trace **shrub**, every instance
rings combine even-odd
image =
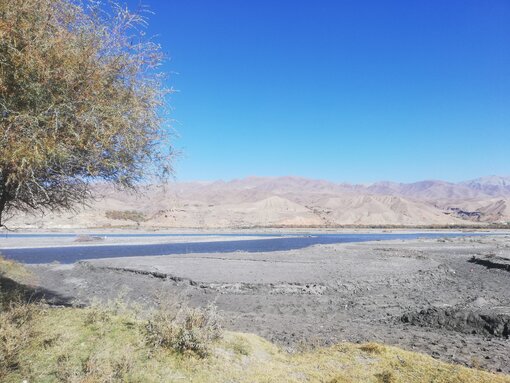
[[[209,354],[211,343],[221,337],[222,331],[219,321],[219,317],[215,306],[211,304],[203,308],[191,308],[186,306],[180,307],[176,310],[172,310],[167,308],[161,308],[153,313],[146,326],[147,335],[147,339],[149,343],[155,346],[171,349],[179,353],[191,353],[203,358]]]
[[[365,352],[375,354],[380,354],[385,350],[384,346],[380,345],[376,343],[366,343],[359,346],[359,349]]]
[[[41,306],[36,304],[16,303],[11,303],[7,309],[0,312],[0,378],[6,375],[12,371],[18,369],[19,365],[19,356],[21,351],[26,348],[33,334],[33,327],[30,323],[40,310]]]
[[[122,352],[113,355],[106,352],[91,353],[81,364],[76,364],[69,352],[62,353],[57,359],[55,374],[59,382],[74,383],[103,383],[107,382],[114,383],[122,383],[128,381],[128,377],[133,371],[133,356],[135,351],[128,347],[121,350]]]
[[[395,383],[396,381],[395,375],[394,375],[392,371],[384,371],[381,373],[379,373],[374,376],[377,378],[378,383]]]
[[[250,354],[252,350],[250,345],[246,340],[237,338],[234,342],[233,340],[230,344],[231,349],[236,353],[240,355],[247,356]]]
[[[137,211],[136,210],[130,211],[126,211],[110,210],[112,211],[107,211],[105,214],[106,218],[116,220],[127,220],[137,222],[137,223],[146,221],[148,219],[147,218],[143,212]]]
[[[89,200],[95,182],[102,181],[118,187],[132,189],[151,176],[169,177],[173,155],[167,118],[166,97],[172,90],[166,88],[163,73],[159,72],[164,56],[159,45],[146,36],[147,18],[140,12],[131,12],[122,4],[112,1],[90,0],[1,0],[0,5],[0,189],[0,228],[4,223],[7,214],[15,214],[19,211],[36,212],[73,209]]]
[[[85,319],[84,321],[86,325],[100,325],[105,324],[111,322],[111,318],[112,314],[111,310],[107,309],[106,307],[102,307],[98,305],[94,305],[85,309],[86,311]]]

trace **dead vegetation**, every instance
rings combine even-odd
[[[146,327],[146,332],[149,343],[154,346],[167,348],[184,354],[193,353],[201,357],[206,357],[210,352],[210,347],[212,343],[220,338],[222,331],[219,316],[215,306],[211,304],[204,308],[191,308],[187,306],[173,307],[164,306],[154,312],[148,321]]]

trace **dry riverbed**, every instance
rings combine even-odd
[[[372,242],[313,246],[305,249],[265,253],[221,253],[121,258],[84,261],[71,265],[29,265],[35,276],[34,283],[56,302],[85,304],[96,298],[113,299],[122,294],[126,300],[146,306],[156,304],[159,299],[175,296],[187,300],[193,305],[202,305],[214,300],[222,313],[228,329],[255,333],[293,349],[312,344],[329,344],[346,340],[353,342],[376,341],[426,353],[446,361],[510,373],[510,268],[505,266],[510,256],[510,235],[498,236]]]

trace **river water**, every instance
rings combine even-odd
[[[400,240],[422,238],[437,238],[480,235],[471,233],[385,233],[381,234],[308,234],[304,235],[288,234],[280,234],[276,235],[272,234],[220,234],[226,240],[203,242],[113,245],[96,245],[92,246],[78,245],[59,247],[29,248],[10,248],[0,249],[1,254],[5,257],[23,263],[36,264],[56,262],[68,264],[87,259],[122,257],[165,255],[196,253],[221,253],[241,251],[248,252],[267,252],[300,249],[319,244],[330,244],[356,242],[391,240]],[[109,237],[137,237],[160,236],[176,237],[191,236],[212,236],[209,234],[108,234]],[[9,234],[9,237],[27,238],[36,236],[43,237],[50,237],[77,236],[73,234]],[[258,238],[239,240],[238,236],[247,237],[252,236]],[[260,238],[266,236],[271,238]]]

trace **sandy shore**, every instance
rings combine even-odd
[[[444,360],[472,366],[477,365],[495,371],[510,372],[510,269],[490,266],[494,260],[510,258],[510,235],[493,237],[372,242],[313,246],[305,249],[280,252],[201,254],[105,259],[85,261],[72,265],[30,265],[36,277],[35,283],[57,301],[86,303],[95,298],[106,299],[124,294],[127,299],[150,307],[162,297],[179,296],[198,306],[214,300],[223,314],[226,328],[255,333],[294,349],[301,343],[332,343],[340,341],[376,341],[397,345],[412,350],[424,352]]]

